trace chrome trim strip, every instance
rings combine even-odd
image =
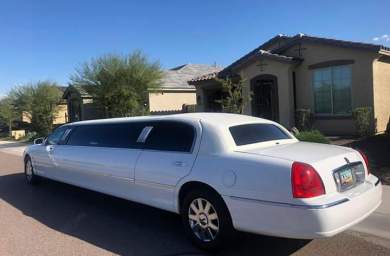
[[[349,201],[349,199],[345,198],[331,203],[320,205],[305,205],[286,203],[282,202],[278,202],[263,200],[253,199],[240,197],[234,196],[230,196],[231,199],[248,201],[275,206],[280,206],[297,208],[306,209],[323,209],[338,205]]]
[[[174,185],[164,184],[152,181],[149,181],[141,179],[137,179],[135,183],[137,185],[150,186],[156,188],[163,188],[172,190],[176,187]]]

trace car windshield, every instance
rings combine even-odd
[[[229,128],[231,134],[237,146],[239,146],[256,143],[269,141],[276,140],[291,139],[291,136],[275,125],[269,124],[256,123],[254,124],[248,124],[233,126]]]

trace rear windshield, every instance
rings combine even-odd
[[[231,134],[237,146],[245,145],[250,144],[269,141],[276,140],[291,139],[291,137],[286,133],[278,127],[272,124],[246,124],[242,125],[233,126],[229,128]]]

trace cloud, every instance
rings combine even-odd
[[[373,41],[380,42],[385,42],[389,43],[390,41],[390,35],[388,34],[383,34],[383,35],[372,38]]]

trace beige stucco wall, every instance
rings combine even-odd
[[[390,58],[385,61],[375,60],[373,64],[374,80],[374,116],[376,123],[376,130],[378,133],[386,131],[387,126],[390,121]]]
[[[196,104],[196,91],[159,91],[157,92],[149,92],[149,103],[150,111],[153,112],[177,111],[181,111],[183,104],[191,105]]]
[[[12,130],[11,135],[14,139],[18,140],[26,136],[26,131],[24,130]]]
[[[56,115],[53,121],[53,124],[63,124],[67,122],[68,122],[68,108],[66,104],[60,104],[62,105],[58,105],[56,109]]]
[[[340,60],[355,60],[351,65],[352,69],[352,78],[351,99],[352,109],[357,107],[368,106],[373,107],[373,61],[377,53],[366,51],[315,44],[307,44],[302,44],[302,58],[305,60],[295,69],[296,75],[296,84],[297,108],[309,108],[314,112],[314,96],[312,82],[313,71],[307,66],[327,61]],[[330,117],[315,120],[314,124],[316,128],[327,134],[334,134],[339,135],[355,133],[355,126],[352,117],[336,118]],[[283,53],[289,56],[297,56],[298,52],[297,50],[298,46],[295,46]]]
[[[289,128],[293,126],[293,118],[294,114],[293,97],[291,70],[292,64],[274,61],[275,60],[262,60],[262,64],[267,64],[261,68],[255,64],[259,62],[252,62],[247,64],[249,65],[244,66],[238,71],[243,79],[245,84],[244,91],[247,95],[250,95],[250,89],[251,79],[252,79],[260,75],[267,74],[276,76],[277,78],[278,95],[279,99],[278,101],[279,105],[279,122],[286,127]],[[252,115],[252,107],[250,103],[246,105],[244,114]]]

